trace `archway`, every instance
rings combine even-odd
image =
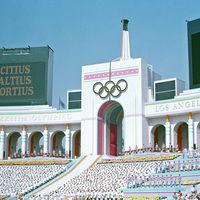
[[[81,131],[79,130],[75,132],[73,136],[73,140],[72,140],[73,142],[72,147],[73,145],[73,149],[72,153],[73,157],[79,157],[81,154]]]
[[[179,151],[181,151],[185,148],[189,149],[188,148],[188,124],[184,122],[181,122],[177,124],[174,129],[175,131],[175,135],[174,135],[176,143],[176,149],[177,147]]]
[[[17,155],[21,154],[21,134],[18,132],[13,132],[13,134],[12,132],[8,138],[8,157],[18,156],[16,155],[19,154]]]
[[[166,142],[165,131],[166,133],[165,126],[160,124],[158,125],[157,125],[152,129],[152,133],[154,145],[155,148],[157,144],[159,148],[162,148],[164,144],[165,146],[166,144]]]
[[[124,112],[122,107],[118,102],[114,101],[108,101],[101,106],[98,113],[98,154],[103,155],[101,154],[114,155],[116,156],[118,153],[122,152],[123,144],[123,140],[122,121],[124,116]]]
[[[65,143],[64,139],[65,135],[62,131],[59,131],[55,132],[52,136],[52,144],[51,142],[52,146],[52,152],[56,154],[63,154],[65,152],[65,148],[64,141]]]
[[[43,153],[43,134],[40,132],[34,132],[30,135],[29,140],[29,144],[30,144],[29,148],[30,154],[39,155]]]

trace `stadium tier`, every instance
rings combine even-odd
[[[1,163],[0,168],[1,175],[0,182],[1,187],[0,194],[8,199],[13,199],[17,196],[24,199],[40,200],[47,199],[107,199],[127,198],[138,199],[146,198],[155,199],[162,197],[169,199],[173,198],[175,192],[178,196],[179,189],[183,196],[191,196],[191,189],[195,184],[195,188],[199,192],[200,174],[200,156],[197,151],[193,158],[188,156],[183,158],[183,155],[179,153],[159,153],[145,152],[128,156],[117,157],[93,156],[87,156],[81,157],[72,161],[67,161],[62,158],[58,160],[52,165],[54,161],[48,158],[30,159],[27,161],[18,160]],[[199,195],[196,190],[195,195]],[[47,162],[45,166],[43,162]]]

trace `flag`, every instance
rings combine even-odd
[[[65,103],[62,101],[60,97],[59,98],[59,111],[61,109],[65,109]]]

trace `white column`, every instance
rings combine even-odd
[[[107,131],[106,118],[101,120],[103,120],[103,152],[102,152],[105,156],[107,153],[107,143],[108,145],[107,136]]]
[[[22,131],[22,153],[24,156],[27,150],[27,147],[26,149],[27,145],[27,137],[26,130],[25,126],[23,126]]]
[[[153,126],[149,126],[148,131],[149,142],[148,147],[152,147],[152,134],[151,134]]]
[[[44,140],[43,153],[46,154],[50,152],[48,152],[49,148],[48,150],[49,144],[49,136],[48,129],[47,125],[44,126],[44,130],[43,134]]]
[[[65,153],[69,155],[70,149],[70,142],[71,132],[69,128],[69,124],[68,123],[66,128],[65,135]]]
[[[198,122],[194,122],[194,144],[196,144],[196,149],[198,147],[197,142],[197,138],[198,126]]]
[[[174,141],[174,136],[175,138],[174,133],[175,135],[174,130],[175,124],[171,124],[171,136],[170,134],[171,140],[171,144],[173,148],[176,147],[176,144],[174,144],[178,142],[176,141]]]
[[[135,120],[131,118],[133,117],[127,117],[125,116],[123,120],[123,124],[124,136],[124,150],[127,151],[130,149],[128,148],[134,149],[134,148],[136,145],[136,141],[135,132],[131,126],[132,125],[132,121]]]
[[[188,147],[190,150],[193,146],[194,142],[194,125],[192,117],[192,113],[189,113],[188,126]]]
[[[5,135],[4,130],[5,129],[1,128],[0,135],[0,160],[3,160],[4,158],[4,154],[3,156],[4,152],[5,140]]]
[[[171,134],[171,128],[170,117],[168,116],[166,116],[165,131],[165,142],[166,148],[170,148],[171,140],[170,138]]]

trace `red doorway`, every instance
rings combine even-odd
[[[81,136],[80,132],[78,132],[75,137],[75,149],[74,156],[79,157],[80,156],[81,144]]]
[[[21,137],[20,133],[16,132],[13,132],[13,134],[12,132],[8,138],[7,143],[8,141],[8,148],[7,146],[8,150],[8,157],[11,157],[15,154],[20,153],[21,145],[22,144],[18,142],[20,142],[19,139]]]
[[[56,137],[54,135],[53,140],[53,151],[56,151]]]
[[[110,124],[110,155],[116,156],[117,154],[117,125],[115,124]]]
[[[108,101],[103,104],[100,108],[98,112],[98,136],[97,134],[98,142],[97,147],[98,147],[97,151],[99,155],[105,154],[110,155],[116,156],[118,154],[118,150],[120,153],[122,150],[122,122],[124,114],[122,106],[117,102],[113,101]]]
[[[184,122],[180,124],[176,130],[177,130],[177,146],[179,151],[182,151],[185,147],[187,150],[189,146],[188,137],[188,124],[185,122]]]
[[[180,125],[178,129],[177,136],[177,138],[178,150],[181,151],[183,150],[182,139],[182,125]]]
[[[35,154],[39,154],[43,148],[43,144],[41,143],[42,141],[43,134],[40,132],[33,132],[30,136],[30,141],[29,139],[30,143],[29,145],[30,149],[30,154],[37,153]]]
[[[156,128],[154,135],[154,146],[155,148],[157,144],[158,146],[158,128]]]

